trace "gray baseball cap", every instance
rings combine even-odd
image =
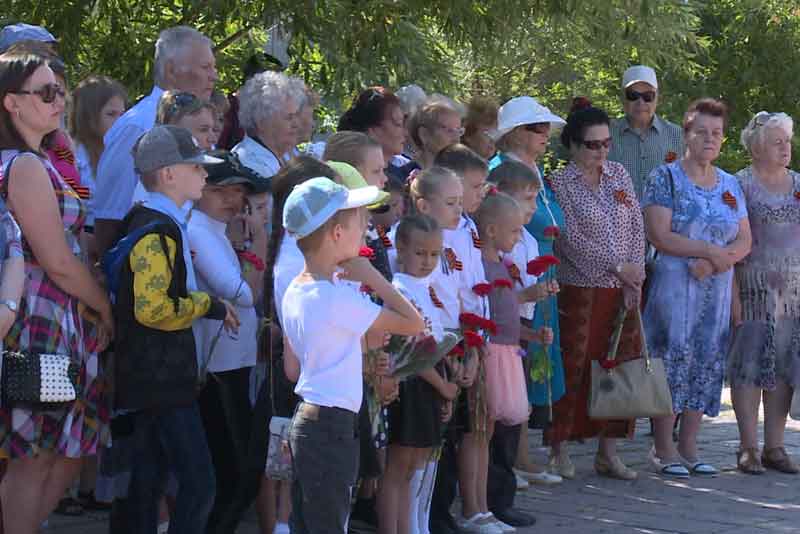
[[[26,40],[39,41],[49,43],[54,43],[58,41],[50,32],[43,27],[24,23],[8,25],[0,29],[0,53],[6,50],[14,44],[18,42]]]
[[[209,165],[223,163],[222,159],[210,156],[200,148],[190,131],[184,128],[170,125],[158,125],[141,136],[137,141],[133,148],[134,163],[136,171],[140,174],[146,174],[171,165],[180,164],[192,164]]]

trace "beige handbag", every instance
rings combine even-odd
[[[672,415],[672,400],[662,359],[651,359],[648,351],[640,310],[636,308],[642,344],[642,358],[623,362],[614,365],[622,332],[627,311],[623,305],[618,315],[616,326],[611,339],[611,344],[606,360],[607,369],[598,361],[591,361],[591,386],[588,409],[589,417],[595,419],[628,419],[640,417],[659,417]]]
[[[800,388],[795,388],[793,395],[792,401],[789,414],[792,419],[796,420],[800,420]]]

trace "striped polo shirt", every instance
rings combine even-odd
[[[679,158],[683,153],[683,131],[680,126],[666,121],[655,115],[651,126],[644,132],[640,133],[631,127],[626,117],[612,120],[610,129],[613,143],[609,154],[608,159],[622,164],[631,176],[637,197],[641,199],[645,181],[652,170],[666,162]]]

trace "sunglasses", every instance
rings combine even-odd
[[[539,123],[527,124],[522,127],[527,131],[532,132],[539,134],[545,134],[550,132],[551,125],[548,121],[544,123]]]
[[[626,90],[625,95],[628,101],[634,102],[641,98],[644,102],[649,103],[653,102],[656,96],[656,91],[648,91],[640,92],[633,90]]]
[[[584,147],[590,150],[596,151],[602,148],[606,149],[610,148],[612,143],[612,139],[610,137],[603,140],[583,140],[582,143]]]
[[[49,104],[54,102],[57,97],[65,98],[66,94],[64,90],[56,83],[50,83],[44,85],[37,89],[33,90],[26,90],[10,91],[14,94],[22,94],[39,96],[43,103]]]

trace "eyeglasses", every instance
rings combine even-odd
[[[550,132],[551,126],[549,122],[543,123],[537,123],[527,124],[522,127],[527,131],[532,132],[539,134],[545,134]]]
[[[445,126],[441,124],[437,124],[436,127],[444,131],[449,134],[460,137],[464,135],[465,131],[464,127],[454,128]]]
[[[49,104],[54,102],[57,97],[65,98],[66,94],[59,84],[55,83],[48,83],[35,90],[26,90],[10,91],[14,94],[22,94],[39,96],[43,103]]]
[[[603,148],[607,149],[611,147],[612,140],[610,137],[602,140],[583,140],[582,143],[585,148],[589,150],[597,151]]]
[[[625,95],[628,101],[634,102],[641,98],[644,102],[649,103],[653,102],[656,96],[656,91],[648,91],[640,92],[633,90],[626,90]]]

